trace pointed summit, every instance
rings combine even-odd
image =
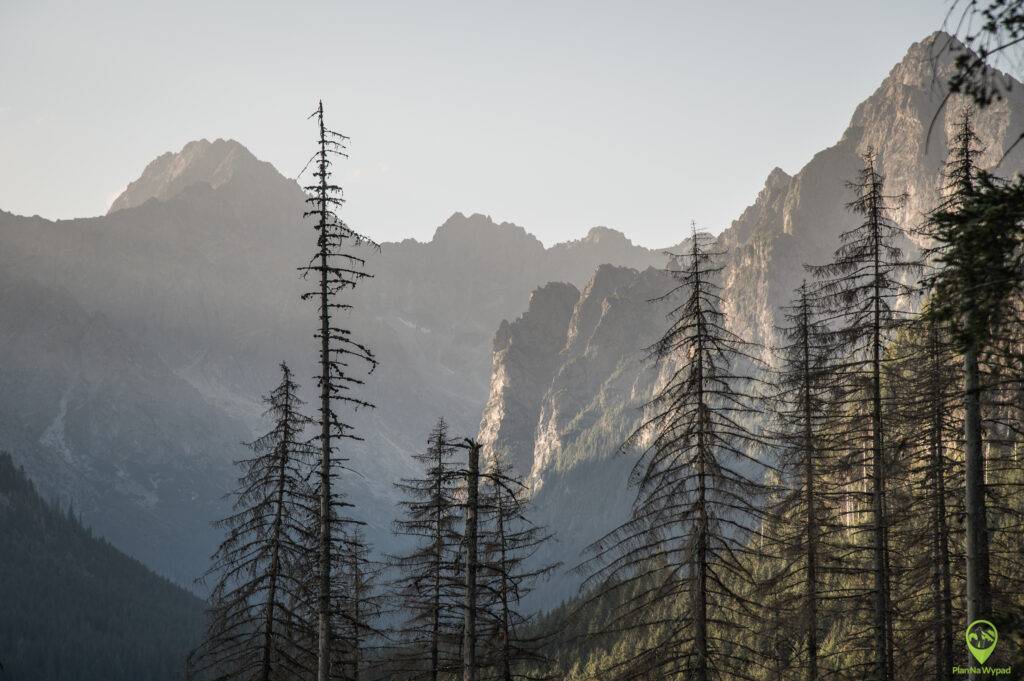
[[[111,205],[108,214],[140,205],[151,199],[166,201],[179,194],[188,187],[198,184],[204,184],[216,189],[239,177],[257,188],[288,181],[271,164],[258,159],[245,147],[237,141],[220,139],[212,141],[202,139],[187,143],[178,153],[167,152],[148,164],[140,177],[129,185],[125,190]]]

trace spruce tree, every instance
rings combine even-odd
[[[996,491],[989,488],[985,449],[1006,445],[1004,433],[1013,432],[1013,412],[1005,398],[1018,392],[1020,347],[1018,323],[1022,268],[1021,242],[1024,235],[1024,182],[1005,183],[981,171],[971,191],[963,195],[955,205],[941,209],[930,216],[929,229],[935,241],[936,271],[927,278],[930,295],[929,314],[941,323],[948,324],[956,344],[964,359],[963,401],[965,446],[965,496],[967,519],[967,616],[971,621],[990,615],[993,607],[990,544],[992,524],[989,518],[991,495]],[[992,434],[986,443],[983,406],[987,403]]]
[[[908,520],[892,539],[906,571],[900,605],[906,621],[900,646],[905,653],[901,661],[938,679],[949,679],[955,658],[954,636],[963,615],[957,603],[962,595],[962,572],[957,569],[963,533],[955,518],[963,518],[963,481],[961,421],[957,403],[961,393],[962,363],[948,333],[926,314],[910,326],[893,345],[898,360],[892,364],[890,382],[894,397],[891,417],[895,438],[904,456],[907,483],[905,516]],[[930,646],[921,645],[921,641],[930,641]]]
[[[457,669],[460,663],[458,642],[462,623],[462,596],[464,588],[459,575],[461,501],[458,496],[461,478],[453,461],[456,448],[449,440],[447,424],[440,418],[429,436],[426,451],[413,457],[423,468],[423,477],[401,481],[396,485],[404,497],[400,504],[404,516],[394,524],[397,535],[411,538],[415,543],[409,551],[390,560],[398,575],[391,588],[400,606],[401,620],[398,631],[401,649],[395,654],[398,674],[403,678],[437,681]]]
[[[813,293],[805,282],[797,289],[794,301],[783,310],[785,325],[779,330],[783,342],[775,349],[779,368],[774,374],[775,393],[772,398],[775,409],[773,440],[777,452],[779,477],[771,518],[765,520],[770,550],[778,554],[778,568],[766,582],[767,597],[779,599],[781,594],[792,594],[782,613],[777,607],[773,614],[802,624],[803,654],[800,658],[808,681],[816,681],[823,677],[820,644],[824,623],[833,613],[822,613],[824,602],[835,596],[826,589],[825,570],[835,571],[831,542],[838,526],[835,444],[830,437],[829,424],[835,355],[832,340],[815,307]]]
[[[484,528],[481,541],[480,580],[483,593],[481,612],[486,678],[498,681],[512,681],[523,678],[540,679],[536,674],[525,675],[533,668],[548,666],[549,660],[542,648],[546,638],[545,633],[536,629],[532,617],[524,609],[523,601],[530,594],[538,580],[552,573],[559,565],[540,563],[535,556],[546,542],[553,540],[553,535],[530,521],[528,512],[529,498],[528,489],[512,471],[509,465],[499,457],[491,460],[487,466],[480,504]]]
[[[334,601],[332,643],[335,651],[332,663],[332,676],[347,681],[361,681],[366,678],[366,671],[374,655],[378,650],[384,634],[380,625],[386,614],[386,594],[381,590],[380,580],[385,566],[371,558],[371,546],[367,543],[364,533],[358,525],[351,525],[342,535],[337,554],[338,566],[335,579],[338,584]]]
[[[314,183],[305,187],[308,209],[303,216],[314,218],[317,237],[315,254],[307,265],[299,269],[304,277],[313,276],[317,285],[314,290],[303,294],[303,299],[316,301],[319,323],[315,336],[318,342],[320,373],[316,378],[319,391],[319,431],[315,437],[319,450],[319,508],[317,597],[318,681],[329,681],[331,654],[331,614],[335,534],[331,523],[339,507],[347,506],[332,487],[337,468],[347,460],[338,457],[340,441],[363,439],[355,434],[353,426],[341,419],[334,406],[340,403],[352,408],[373,407],[370,403],[357,397],[353,391],[364,383],[352,367],[353,362],[362,363],[371,372],[378,363],[369,347],[357,341],[349,329],[338,326],[338,312],[351,309],[351,305],[340,300],[342,293],[349,291],[370,274],[365,271],[365,260],[355,255],[355,247],[372,242],[345,224],[337,213],[344,201],[341,187],[332,181],[333,157],[346,157],[347,137],[326,127],[322,101],[314,113],[318,128],[317,150],[312,159]]]
[[[900,305],[912,292],[905,282],[914,274],[914,264],[905,259],[900,244],[905,235],[889,214],[902,203],[903,197],[884,194],[884,179],[877,169],[875,153],[868,149],[858,179],[849,185],[856,197],[847,206],[862,219],[856,227],[841,234],[841,243],[830,264],[808,267],[819,279],[816,303],[830,329],[839,359],[836,365],[833,430],[846,440],[845,464],[852,499],[867,498],[866,514],[852,514],[855,546],[862,538],[870,557],[864,571],[870,576],[871,624],[873,668],[872,677],[877,681],[889,681],[893,678],[894,632],[894,605],[892,601],[889,536],[893,519],[886,494],[892,471],[883,415],[883,369],[886,345],[896,327],[907,317]],[[867,482],[867,491],[862,491],[862,480]]]
[[[635,647],[627,659],[618,660],[603,671],[602,678],[651,680],[685,678],[697,681],[752,678],[767,663],[738,639],[739,620],[757,616],[757,604],[748,594],[751,577],[744,562],[749,540],[760,522],[764,467],[758,450],[763,443],[747,424],[757,413],[746,368],[756,364],[752,346],[726,328],[717,280],[721,270],[709,236],[694,229],[688,253],[677,257],[683,264],[669,270],[679,284],[663,297],[682,299],[670,314],[670,327],[649,350],[663,368],[664,384],[646,405],[644,419],[623,448],[642,450],[630,480],[639,489],[630,520],[591,546],[592,572],[584,587],[596,587],[591,598],[609,598],[617,605],[612,627],[636,632]],[[630,591],[630,599],[617,597]]]
[[[189,674],[208,679],[267,681],[293,679],[307,674],[308,651],[303,649],[311,627],[301,610],[311,556],[308,550],[306,519],[311,510],[312,494],[305,477],[305,468],[315,454],[303,433],[313,421],[301,412],[302,402],[296,395],[298,389],[286,364],[281,364],[282,381],[266,399],[267,415],[275,421],[273,429],[249,445],[255,456],[238,463],[244,471],[235,495],[234,513],[215,524],[229,533],[217,550],[206,578],[213,580],[207,633],[201,645],[189,656]]]

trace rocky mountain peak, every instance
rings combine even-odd
[[[431,243],[438,244],[472,244],[483,245],[489,243],[495,246],[505,246],[517,243],[527,248],[543,250],[542,243],[522,227],[510,222],[497,223],[488,215],[476,213],[467,216],[460,212],[455,212],[441,225],[436,230]]]
[[[147,165],[140,177],[129,184],[125,190],[111,205],[108,214],[138,206],[151,199],[166,201],[197,184],[206,185],[215,189],[228,184],[237,179],[244,178],[246,184],[258,191],[264,191],[269,187],[286,183],[294,187],[295,183],[283,177],[270,163],[259,160],[242,144],[234,140],[217,139],[213,141],[202,139],[189,142],[180,151],[164,153]]]

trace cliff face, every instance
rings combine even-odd
[[[904,58],[891,71],[875,92],[857,107],[845,132],[835,145],[818,153],[791,178],[779,169],[772,170],[760,195],[721,236],[720,243],[730,251],[726,263],[726,310],[734,329],[752,340],[770,343],[779,307],[788,301],[794,289],[808,276],[802,265],[826,263],[839,243],[839,235],[858,223],[845,205],[854,198],[846,183],[855,179],[862,164],[861,157],[869,148],[876,151],[879,171],[886,177],[886,193],[907,196],[903,207],[892,216],[906,228],[915,227],[940,198],[941,170],[948,152],[947,142],[959,120],[964,102],[954,97],[935,118],[943,97],[942,85],[952,70],[949,54],[937,55],[933,45],[937,34],[911,46]],[[1024,92],[1015,86],[1006,99],[975,115],[975,127],[985,149],[979,163],[991,169],[1024,129]],[[1024,169],[1024,149],[1017,148],[994,170],[1007,178]],[[926,146],[926,134],[934,117],[935,124]],[[916,245],[907,242],[904,246],[912,253]]]
[[[579,295],[563,338],[563,319],[551,320],[546,331],[516,323],[502,325],[498,333],[502,348],[531,344],[546,336],[552,345],[532,350],[536,365],[502,351],[495,352],[491,395],[482,419],[484,442],[494,452],[512,452],[515,464],[534,490],[537,520],[556,532],[561,542],[545,556],[575,565],[582,557],[580,550],[625,519],[636,491],[626,486],[634,460],[615,453],[639,421],[640,407],[654,394],[659,369],[644,361],[644,350],[666,327],[666,306],[647,303],[671,289],[672,281],[661,272],[602,266]],[[857,178],[864,152],[874,148],[888,194],[907,194],[907,201],[893,217],[905,227],[914,227],[939,199],[947,142],[959,120],[962,103],[954,100],[939,114],[928,147],[924,136],[942,100],[940,85],[949,73],[950,61],[932,59],[932,37],[915,45],[869,98],[858,106],[845,133],[835,145],[817,154],[792,177],[776,167],[754,201],[717,240],[726,253],[722,262],[723,306],[728,325],[739,335],[768,347],[773,341],[781,310],[807,273],[803,265],[827,263],[840,242],[840,234],[858,224],[845,205],[854,198],[846,183]],[[1008,99],[976,116],[975,125],[986,151],[980,163],[991,168],[1024,128],[1024,88],[1016,87]],[[577,579],[564,574],[545,587],[537,603],[570,595]],[[997,169],[1008,177],[1024,168],[1024,149],[1017,149]],[[516,382],[508,376],[529,374],[535,380]],[[912,256],[918,244],[908,241],[902,245]],[[542,318],[531,307],[521,319]],[[528,403],[530,410],[513,408]]]

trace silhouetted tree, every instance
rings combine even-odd
[[[991,587],[989,573],[989,550],[982,423],[982,404],[987,388],[982,382],[982,356],[992,355],[1007,337],[1004,333],[1015,323],[1014,300],[1021,286],[1021,236],[1024,229],[1024,182],[1005,184],[985,173],[980,173],[973,190],[964,195],[957,206],[935,212],[929,220],[939,269],[927,279],[931,294],[929,310],[936,319],[951,325],[953,336],[965,358],[964,389],[967,524],[968,617],[983,617],[991,609]]]
[[[748,539],[760,523],[763,464],[756,449],[763,443],[745,424],[756,414],[750,380],[742,367],[756,364],[751,345],[726,328],[719,295],[717,253],[710,250],[709,236],[695,231],[680,269],[669,269],[679,284],[663,297],[682,296],[682,302],[670,312],[671,326],[650,350],[663,366],[665,383],[646,407],[645,418],[623,448],[640,447],[643,451],[630,480],[639,490],[630,520],[591,546],[593,571],[584,586],[599,585],[591,598],[610,598],[617,602],[614,627],[637,632],[635,648],[626,660],[616,661],[602,672],[601,678],[638,679],[749,679],[766,663],[737,638],[741,618],[757,617],[757,604],[747,595],[751,577],[744,563]],[[630,591],[631,598],[616,598]]]
[[[417,544],[409,551],[390,560],[399,573],[392,589],[399,603],[402,616],[399,632],[402,649],[396,655],[399,672],[413,679],[436,681],[443,675],[453,672],[460,664],[458,637],[461,632],[463,584],[458,573],[459,556],[462,539],[460,523],[461,500],[457,497],[461,478],[452,461],[456,449],[450,441],[446,423],[440,418],[429,436],[427,451],[413,456],[424,468],[423,478],[402,480],[397,486],[404,496],[401,505],[404,515],[395,525],[396,534],[414,539]]]
[[[559,565],[540,563],[536,558],[537,551],[554,536],[543,528],[533,524],[528,517],[529,492],[522,481],[500,457],[489,462],[481,493],[480,509],[484,520],[481,544],[480,577],[484,598],[480,606],[487,672],[486,678],[507,681],[523,678],[540,679],[538,675],[527,671],[533,667],[546,665],[549,661],[541,647],[545,640],[545,632],[528,629],[533,619],[524,610],[523,601],[529,594],[537,581],[553,572]]]
[[[304,584],[311,558],[308,549],[306,519],[311,511],[312,493],[306,481],[304,469],[314,454],[303,432],[313,421],[301,412],[302,404],[288,366],[281,364],[282,382],[265,400],[268,405],[267,415],[274,419],[273,429],[250,445],[255,457],[237,463],[244,469],[232,514],[215,524],[229,533],[214,555],[207,578],[214,578],[209,610],[209,623],[204,641],[189,658],[190,673],[203,678],[264,681],[292,679],[309,673],[303,661],[309,657],[303,649],[310,627],[302,612]]]
[[[963,489],[961,421],[957,404],[961,394],[962,362],[946,331],[926,314],[893,344],[898,359],[890,368],[889,383],[893,392],[892,409],[888,418],[893,423],[894,439],[904,456],[907,475],[905,523],[893,540],[907,572],[901,599],[901,612],[907,623],[903,635],[904,663],[937,679],[951,679],[955,651],[953,644],[955,622],[961,622],[961,614],[954,604],[963,591],[953,583],[963,584],[954,560],[959,554],[955,547],[962,542],[962,532],[954,518],[963,517],[962,495],[956,493]],[[932,644],[930,648],[920,643],[929,638]]]
[[[331,181],[333,157],[345,156],[347,137],[325,127],[323,106],[321,101],[314,113],[318,127],[318,149],[312,159],[314,183],[306,187],[308,208],[303,217],[315,217],[317,238],[316,252],[309,264],[299,269],[305,277],[312,273],[317,281],[317,289],[303,294],[303,299],[315,299],[320,323],[315,336],[319,343],[320,372],[316,380],[320,391],[319,430],[314,440],[319,446],[319,491],[318,622],[318,681],[330,681],[332,573],[334,564],[332,549],[335,542],[332,521],[338,508],[349,506],[332,489],[336,466],[347,460],[338,458],[338,440],[361,440],[351,425],[341,420],[334,407],[339,402],[354,408],[374,406],[355,396],[352,391],[363,384],[351,367],[352,360],[363,363],[371,372],[378,363],[369,347],[355,340],[350,330],[336,325],[337,311],[351,309],[351,304],[339,302],[340,294],[353,288],[363,279],[372,276],[364,270],[365,260],[353,254],[354,247],[372,242],[346,225],[336,213],[343,203],[342,188]]]
[[[876,169],[874,152],[868,149],[858,179],[849,185],[857,197],[848,206],[862,220],[858,226],[840,235],[842,243],[830,264],[808,268],[820,279],[816,304],[832,330],[832,340],[840,357],[834,383],[837,394],[832,427],[847,440],[846,465],[854,497],[860,497],[858,480],[863,473],[869,480],[867,521],[856,522],[856,529],[869,536],[871,560],[868,568],[873,580],[870,590],[873,604],[871,628],[873,634],[874,678],[878,681],[891,681],[893,672],[893,615],[889,549],[890,515],[886,491],[891,468],[883,416],[882,374],[886,344],[895,328],[905,317],[898,304],[912,292],[904,282],[914,271],[913,264],[905,260],[898,242],[904,235],[889,215],[904,199],[884,194],[884,179]]]
[[[805,281],[797,290],[795,299],[783,312],[786,324],[779,330],[783,342],[775,350],[779,367],[774,374],[776,393],[772,396],[775,409],[774,441],[778,451],[780,479],[771,522],[765,524],[770,543],[781,558],[778,570],[768,580],[766,589],[774,594],[793,593],[794,597],[787,607],[792,620],[802,624],[806,655],[804,665],[808,681],[819,680],[820,635],[823,628],[822,601],[835,595],[826,592],[823,582],[828,536],[836,531],[838,513],[835,456],[836,447],[829,430],[833,372],[835,361],[834,345],[829,331],[821,321],[808,285]]]
[[[385,614],[385,594],[380,587],[380,579],[384,566],[370,557],[371,547],[367,544],[363,531],[357,526],[353,526],[343,534],[337,554],[338,568],[335,579],[338,585],[333,614],[334,622],[333,644],[335,653],[332,676],[347,681],[362,681],[371,653],[379,649],[379,639],[384,635],[379,624]]]

